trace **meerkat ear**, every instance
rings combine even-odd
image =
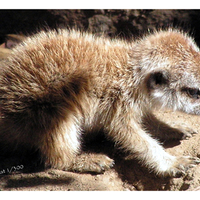
[[[147,83],[149,88],[152,89],[156,89],[160,87],[165,86],[169,84],[169,72],[164,70],[160,70],[162,71],[157,71],[150,74],[148,80],[148,82]]]

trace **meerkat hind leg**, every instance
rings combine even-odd
[[[79,156],[81,145],[80,138],[80,129],[73,120],[69,122],[71,123],[62,124],[60,129],[57,129],[53,135],[58,134],[57,137],[52,137],[52,141],[50,141],[51,137],[47,137],[40,149],[42,154],[46,159],[46,165],[49,165],[54,168],[61,169],[67,171],[72,171],[84,173],[87,172],[101,173],[108,169],[112,167],[114,163],[113,160],[102,154],[80,154]]]
[[[105,155],[101,154],[89,154],[85,153],[83,154],[77,155],[75,159],[73,161],[71,166],[69,170],[72,171],[83,173],[91,172],[92,173],[102,173],[106,170],[107,170],[112,167],[113,167],[114,163],[114,161]]]

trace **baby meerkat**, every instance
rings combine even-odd
[[[8,58],[1,62],[0,83],[0,142],[7,148],[17,149],[19,147],[33,148],[40,151],[42,160],[51,167],[65,170],[101,172],[113,166],[113,160],[104,155],[94,156],[79,155],[82,134],[97,134],[101,129],[107,137],[115,142],[117,146],[129,154],[128,159],[135,158],[159,175],[166,176],[177,176],[196,164],[199,163],[200,159],[192,157],[176,157],[165,152],[162,146],[150,134],[157,136],[164,140],[171,139],[181,139],[193,135],[189,132],[174,128],[158,120],[152,113],[152,109],[156,107],[164,107],[199,115],[200,111],[200,53],[198,48],[190,37],[179,31],[175,30],[159,31],[130,43],[116,39],[112,40],[73,30],[65,30],[61,29],[57,31],[41,32],[27,39],[20,45],[14,48],[13,52]]]

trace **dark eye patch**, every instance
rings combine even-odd
[[[200,97],[200,90],[197,88],[190,88],[184,87],[186,88],[182,88],[182,91],[186,93],[189,97],[195,99],[199,99]]]

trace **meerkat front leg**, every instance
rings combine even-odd
[[[144,131],[140,125],[134,121],[133,121],[125,126],[115,127],[108,135],[125,151],[129,153],[127,159],[137,158],[141,163],[149,168],[149,169],[154,171],[157,175],[166,176],[171,176],[175,177],[181,174],[185,174],[188,168],[192,167],[196,164],[200,162],[200,159],[191,157],[176,157],[171,155],[164,151],[163,147],[154,139]]]
[[[171,126],[163,122],[156,118],[156,116],[152,113],[147,113],[143,118],[143,125],[146,130],[148,130],[148,132],[157,138],[162,141],[172,140],[176,140],[187,139],[191,137],[195,134],[197,134],[194,130],[186,126],[177,125],[173,125]]]

